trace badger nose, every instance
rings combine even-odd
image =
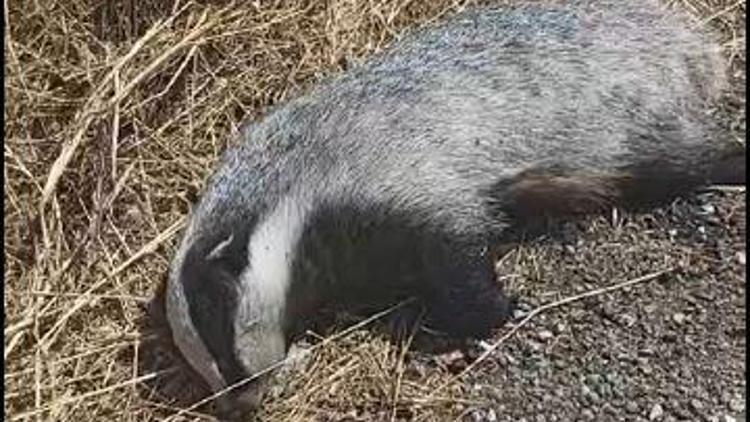
[[[241,391],[235,392],[223,397],[217,399],[218,411],[221,420],[235,422],[250,420],[254,412],[259,408],[261,401],[261,396],[252,388],[248,388]]]

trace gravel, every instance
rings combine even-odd
[[[534,318],[481,365],[470,382],[480,385],[488,408],[494,409],[497,421],[575,420],[618,421],[745,420],[745,193],[713,192],[695,195],[651,212],[620,215],[617,221],[598,217],[579,223],[561,223],[547,236],[524,242],[499,262],[500,275],[514,274],[509,289],[519,293],[524,305],[515,317],[520,319],[535,307],[568,296],[619,282],[669,267],[677,269],[662,278],[553,309]]]

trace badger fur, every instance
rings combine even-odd
[[[417,296],[428,304],[427,325],[459,338],[484,337],[507,318],[512,307],[496,282],[488,249],[515,223],[537,216],[592,212],[613,206],[665,199],[712,180],[723,168],[725,135],[711,108],[725,86],[724,71],[717,45],[683,17],[649,0],[578,0],[559,5],[534,5],[469,10],[435,26],[409,34],[364,64],[271,111],[265,118],[242,128],[242,142],[228,150],[193,212],[172,265],[166,291],[167,314],[175,345],[214,391],[247,378],[284,358],[292,331],[324,302],[358,290]],[[263,380],[256,380],[228,397],[230,408],[257,406]],[[728,173],[744,181],[744,157]]]

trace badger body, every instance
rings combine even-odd
[[[534,216],[590,212],[612,206],[662,199],[711,181],[723,154],[721,124],[709,111],[723,88],[724,72],[716,44],[681,17],[649,0],[573,1],[563,5],[527,5],[510,8],[482,8],[464,12],[443,23],[411,33],[365,63],[280,106],[261,119],[243,127],[239,144],[228,149],[193,212],[174,260],[167,287],[167,313],[176,345],[214,391],[246,378],[284,358],[292,330],[325,301],[358,291],[416,295],[428,304],[427,325],[457,337],[485,337],[509,315],[511,305],[494,278],[493,262],[487,251],[515,223]],[[241,405],[256,405],[261,388],[256,382],[230,399]]]

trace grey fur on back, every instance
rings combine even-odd
[[[717,46],[695,31],[687,31],[684,19],[656,12],[657,2],[637,1],[578,1],[559,9],[531,6],[512,9],[480,9],[467,12],[442,25],[407,36],[383,54],[305,96],[294,100],[243,131],[244,143],[228,152],[197,214],[220,211],[229,195],[231,207],[270,207],[284,190],[317,201],[371,203],[409,209],[427,219],[442,220],[461,234],[502,227],[495,218],[490,220],[478,195],[501,178],[509,178],[526,169],[560,162],[596,173],[632,166],[639,160],[662,158],[680,169],[702,171],[719,133],[705,106],[717,96],[725,80]]]

